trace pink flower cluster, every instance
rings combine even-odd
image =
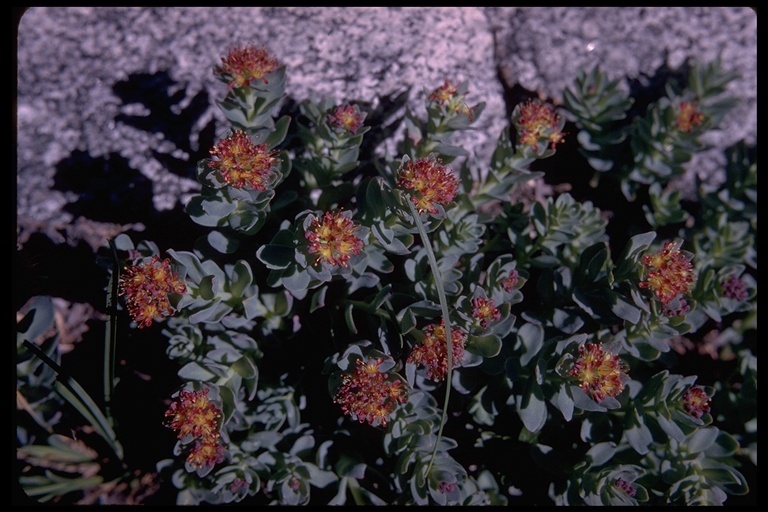
[[[428,100],[436,102],[440,105],[445,107],[448,112],[459,114],[465,114],[471,122],[474,116],[473,111],[464,100],[464,94],[458,94],[458,89],[447,78],[442,85],[430,93]]]
[[[223,461],[225,456],[225,447],[221,444],[219,429],[222,416],[221,409],[208,398],[209,388],[202,390],[181,390],[165,412],[165,425],[176,431],[178,439],[186,441],[194,440],[194,445],[190,451],[186,460],[196,468],[210,467]]]
[[[183,294],[186,290],[186,286],[183,280],[171,269],[170,260],[166,258],[161,262],[158,256],[154,256],[148,261],[141,261],[126,268],[119,278],[119,295],[126,297],[126,303],[129,314],[141,329],[150,326],[152,322],[173,315],[175,311],[169,302],[169,294]]]
[[[328,114],[328,121],[334,126],[338,127],[347,132],[354,134],[363,126],[363,116],[359,108],[355,105],[345,104],[336,107],[332,112]]]
[[[697,104],[693,102],[686,102],[684,101],[679,104],[679,108],[675,120],[676,126],[679,131],[686,133],[691,132],[693,128],[702,124],[705,120],[705,116],[697,110]]]
[[[536,100],[530,100],[522,105],[517,125],[519,132],[519,143],[525,145],[530,146],[534,151],[538,151],[540,143],[545,142],[551,149],[555,149],[557,144],[564,142],[565,136],[559,129],[560,118],[552,105]]]
[[[748,293],[745,283],[742,279],[731,274],[722,284],[722,288],[723,296],[741,302],[747,299]]]
[[[383,358],[369,358],[365,361],[358,358],[354,371],[343,375],[342,384],[335,393],[334,400],[341,408],[343,413],[362,423],[366,422],[373,426],[381,425],[386,426],[388,417],[398,405],[407,402],[407,389],[403,381],[396,377],[380,370]]]
[[[686,412],[695,418],[700,419],[705,414],[710,412],[710,398],[702,388],[698,386],[693,386],[687,390],[683,396],[683,406]]]
[[[267,144],[255,144],[245,131],[235,130],[233,134],[221,140],[210,150],[210,154],[219,159],[210,161],[210,167],[218,169],[226,183],[236,188],[248,188],[259,191],[265,191],[269,186],[274,173],[273,169],[279,160],[276,156],[276,151],[267,151]]]
[[[448,371],[447,356],[447,343],[445,322],[443,318],[440,324],[431,324],[426,328],[424,340],[421,344],[414,347],[406,363],[427,367],[426,377],[437,382],[445,379]],[[466,334],[460,329],[451,329],[452,353],[452,361],[454,367],[460,366],[464,356],[464,345],[466,341]]]
[[[491,324],[499,321],[501,317],[501,314],[494,301],[483,297],[477,297],[472,300],[472,315],[478,322],[482,328],[486,328]]]
[[[229,77],[229,88],[240,88],[250,86],[251,82],[259,80],[268,83],[267,75],[273,72],[278,66],[278,62],[267,49],[250,45],[234,48],[229,51],[226,57],[222,57],[220,66],[214,69],[214,74]]]
[[[574,377],[580,382],[580,386],[595,402],[600,403],[607,397],[614,397],[622,392],[626,378],[625,367],[617,355],[604,350],[602,345],[597,343],[586,343],[579,346],[579,357],[570,369],[570,375]]]
[[[438,213],[437,204],[447,204],[454,200],[458,191],[458,180],[448,167],[444,166],[439,158],[432,156],[406,162],[398,172],[397,184],[411,192],[411,201],[419,212],[428,212],[434,214]]]
[[[308,252],[317,256],[314,264],[325,262],[333,266],[347,267],[351,257],[360,254],[363,249],[363,240],[355,234],[356,224],[343,212],[325,212],[322,216],[314,219],[305,233],[305,237],[308,242]]]
[[[647,288],[653,291],[662,304],[666,306],[673,300],[689,293],[695,280],[695,276],[692,264],[679,249],[681,241],[671,242],[665,243],[661,251],[643,256],[641,261],[647,268],[647,274],[645,279],[639,283],[639,288]]]

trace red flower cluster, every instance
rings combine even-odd
[[[648,268],[646,280],[639,282],[639,288],[648,288],[652,290],[663,306],[667,306],[672,300],[690,292],[695,278],[692,264],[679,249],[681,241],[666,242],[661,251],[643,256],[641,262]]]
[[[444,380],[448,374],[447,359],[447,343],[445,323],[444,318],[439,325],[435,324],[430,325],[426,328],[425,337],[421,345],[415,346],[407,359],[407,363],[426,367],[426,377],[436,382]],[[459,367],[463,360],[466,335],[461,329],[451,329],[452,351],[453,367]]]
[[[697,110],[697,104],[693,102],[681,102],[679,105],[679,109],[675,121],[677,129],[682,132],[688,133],[695,127],[701,125],[705,119],[704,115]]]
[[[411,201],[416,207],[419,212],[428,212],[434,214],[439,213],[436,204],[448,204],[456,197],[458,190],[458,180],[448,167],[444,166],[439,158],[431,155],[429,157],[407,162],[401,168],[398,173],[397,184],[402,187],[411,191]]]
[[[683,396],[683,406],[686,412],[699,420],[705,413],[710,413],[710,398],[702,388],[698,386],[693,386],[686,391]]]
[[[492,323],[496,322],[501,318],[501,314],[494,301],[483,297],[476,297],[472,302],[473,308],[472,315],[479,323],[482,328],[485,328]]]
[[[431,101],[437,101],[440,105],[444,105],[444,104],[455,96],[457,92],[457,88],[454,85],[453,86],[447,78],[442,85],[436,89],[429,95],[428,99]]]
[[[673,301],[669,303],[662,307],[662,312],[665,316],[672,317],[678,317],[686,315],[690,312],[691,308],[687,301],[683,298],[679,298],[678,301]]]
[[[218,439],[207,439],[195,440],[195,445],[190,451],[187,457],[186,461],[197,468],[211,467],[223,461],[226,455],[226,451],[224,447]]]
[[[355,105],[345,104],[336,107],[333,112],[328,114],[328,119],[331,124],[353,134],[354,134],[362,127],[363,121],[363,116],[359,109],[359,107]]]
[[[626,376],[625,367],[617,355],[604,351],[601,344],[593,343],[587,343],[579,346],[579,357],[570,370],[570,375],[578,379],[580,386],[595,402],[600,403],[607,397],[614,397],[622,392]]]
[[[237,493],[242,489],[248,487],[248,482],[241,478],[237,478],[233,480],[229,487],[229,491],[233,494]]]
[[[741,302],[747,299],[748,293],[745,283],[742,279],[734,275],[730,275],[722,284],[723,296]]]
[[[308,251],[312,254],[317,254],[314,264],[324,262],[334,266],[347,267],[350,258],[361,253],[363,248],[363,241],[355,233],[357,226],[344,212],[325,212],[322,217],[317,217],[313,220],[305,233],[305,238],[309,241]]]
[[[373,426],[381,425],[386,426],[388,417],[398,405],[407,402],[407,389],[401,379],[379,370],[384,359],[368,358],[367,362],[361,359],[357,359],[354,373],[344,375],[342,382],[334,397],[334,403],[339,404],[344,414],[348,415],[362,423],[367,422]]]
[[[128,267],[119,279],[119,295],[126,297],[127,308],[130,315],[140,328],[149,327],[152,322],[174,314],[174,310],[169,301],[169,294],[182,294],[187,290],[184,281],[170,268],[170,259],[165,259],[161,263],[158,256],[153,256],[150,260],[137,263]]]
[[[614,482],[614,486],[622,491],[628,495],[628,496],[633,497],[636,495],[636,490],[631,483],[626,481],[621,478],[617,478]]]
[[[225,182],[236,188],[241,188],[245,187],[264,192],[270,184],[273,173],[273,168],[279,160],[276,156],[277,151],[267,151],[267,144],[254,144],[250,137],[243,131],[235,130],[233,134],[221,140],[210,150],[210,154],[219,159],[210,161],[210,167],[219,170]]]
[[[202,390],[182,390],[165,412],[165,425],[176,431],[178,440],[189,441],[194,439],[195,443],[188,455],[187,462],[198,468],[212,466],[224,460],[225,450],[220,442],[219,423],[222,416],[220,408],[208,399],[209,388]]]
[[[456,486],[457,486],[456,482],[450,482],[441,481],[438,487],[438,491],[444,494],[452,493],[456,490]]]
[[[517,270],[513,269],[505,279],[502,283],[502,288],[508,293],[512,292],[517,284],[519,279],[519,274]]]
[[[229,77],[229,88],[238,88],[250,86],[251,82],[257,80],[262,80],[265,84],[269,82],[266,77],[278,67],[278,63],[276,59],[272,57],[267,49],[251,45],[237,48],[230,50],[227,56],[223,58],[220,66],[214,69],[214,74]]]
[[[536,152],[539,148],[538,144],[544,141],[553,149],[560,143],[564,142],[564,134],[558,128],[560,119],[553,106],[539,101],[530,100],[522,105],[519,118],[517,122],[517,127],[519,131],[519,143],[529,146]]]
[[[466,114],[471,122],[474,119],[472,110],[463,99],[463,95],[459,95],[456,86],[452,85],[450,81],[446,79],[443,85],[434,90],[429,96],[428,100],[437,102],[440,106],[445,106],[449,112]]]

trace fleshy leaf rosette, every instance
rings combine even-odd
[[[283,180],[290,170],[290,161],[287,156],[273,149],[267,142],[257,143],[245,131],[235,130],[229,135],[221,139],[210,152],[214,158],[201,160],[197,167],[197,179],[202,185],[200,193],[192,197],[186,208],[192,220],[198,224],[214,228],[228,228],[245,235],[254,235],[263,225],[270,211],[270,203],[275,195],[275,187]]]
[[[351,283],[351,292],[360,287],[374,286],[378,281],[377,275],[366,271],[368,260],[365,250],[370,230],[353,219],[353,212],[349,210],[321,211],[304,210],[297,215],[293,223],[285,221],[270,243],[259,248],[256,254],[260,261],[270,269],[268,284],[275,287],[283,285],[297,300],[305,297],[308,291],[319,287],[337,277],[343,278]]]
[[[392,415],[398,407],[407,401],[409,388],[404,378],[397,373],[397,363],[392,357],[374,349],[368,339],[352,345],[336,360],[336,369],[329,378],[329,389],[334,401],[344,414],[361,423],[366,423],[374,427],[386,427]]]

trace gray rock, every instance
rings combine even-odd
[[[610,77],[636,79],[651,75],[663,65],[676,70],[689,58],[708,64],[719,56],[724,69],[738,73],[740,77],[730,83],[728,93],[741,101],[724,119],[718,130],[711,131],[701,140],[713,148],[696,154],[688,167],[689,171],[676,185],[690,196],[693,189],[695,175],[712,184],[723,182],[724,149],[743,139],[750,145],[756,144],[757,110],[757,13],[750,7],[528,7],[523,8],[491,8],[485,9],[497,38],[497,57],[505,81],[539,93],[555,102],[562,101],[562,91],[571,84],[579,69],[589,70],[598,64]]]
[[[756,133],[756,12],[744,7],[601,8],[597,7],[143,7],[33,7],[25,12],[18,25],[17,166],[17,211],[27,228],[51,222],[61,225],[74,220],[61,209],[78,196],[51,189],[57,164],[78,149],[96,158],[118,153],[152,182],[155,209],[172,209],[197,189],[197,182],[170,172],[156,157],[158,153],[184,160],[188,155],[171,141],[115,120],[118,115],[147,115],[141,104],[123,105],[111,87],[133,74],[166,72],[183,96],[180,110],[202,90],[208,94],[210,105],[192,128],[189,144],[195,150],[200,131],[213,119],[218,134],[229,128],[213,101],[225,94],[225,86],[212,75],[212,68],[231,47],[243,43],[266,45],[287,68],[287,94],[295,101],[316,97],[330,97],[340,101],[371,101],[407,88],[410,92],[408,107],[421,114],[427,92],[446,80],[469,80],[469,102],[487,102],[477,130],[463,135],[455,142],[474,153],[480,163],[488,160],[499,134],[508,122],[502,80],[509,86],[519,84],[557,102],[579,68],[599,62],[613,75],[634,77],[652,72],[665,62],[674,67],[690,56],[709,60],[719,53],[728,66],[742,74],[731,90],[744,101],[709,141],[715,148],[713,155],[692,163],[693,171],[715,181],[723,159],[717,152],[742,138],[754,144]]]

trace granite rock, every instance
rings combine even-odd
[[[409,91],[408,108],[421,113],[427,92],[447,80],[469,80],[469,101],[487,103],[477,130],[462,135],[455,142],[475,155],[478,162],[487,161],[510,113],[503,91],[517,85],[558,103],[578,69],[600,63],[612,76],[636,78],[651,74],[662,65],[679,66],[687,57],[709,60],[720,54],[727,68],[741,73],[730,90],[743,101],[706,140],[714,148],[695,159],[680,186],[690,188],[695,174],[716,182],[722,179],[722,149],[742,139],[754,145],[756,134],[756,11],[743,7],[160,7],[35,7],[25,10],[18,21],[17,48],[17,232],[60,230],[77,219],[66,207],[81,199],[81,193],[55,186],[57,173],[73,154],[109,162],[118,159],[151,184],[151,205],[157,212],[175,208],[198,188],[191,176],[169,171],[169,162],[189,162],[203,150],[198,141],[207,128],[219,135],[228,128],[214,101],[225,92],[211,70],[229,48],[245,42],[268,46],[287,67],[287,95],[294,101],[325,96],[341,101],[372,101],[405,90]],[[139,76],[173,99],[167,114],[189,126],[177,131],[142,129],[135,120],[154,113],[134,98],[140,91]]]

